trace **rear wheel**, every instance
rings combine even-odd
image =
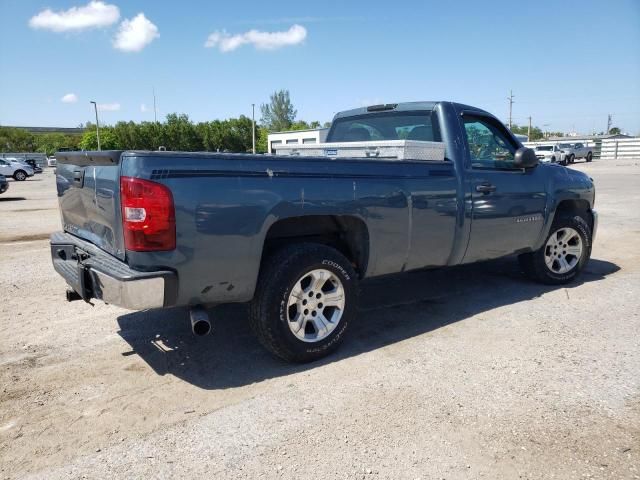
[[[587,162],[591,162],[592,160],[592,152],[588,152],[587,157],[586,155],[586,160]]]
[[[320,244],[304,243],[286,246],[269,257],[263,264],[254,299],[250,307],[250,323],[258,339],[268,350],[287,361],[308,362],[322,358],[337,348],[344,338],[348,325],[355,315],[357,308],[358,284],[356,273],[348,260],[337,250]]]
[[[529,277],[543,283],[555,285],[569,283],[579,274],[589,260],[591,252],[591,230],[587,222],[580,215],[561,217],[554,221],[551,231],[542,247],[538,251],[520,255],[519,260],[524,271]]]
[[[18,171],[14,172],[13,178],[17,181],[22,181],[26,180],[27,176],[26,172],[25,172],[21,170],[16,170]]]

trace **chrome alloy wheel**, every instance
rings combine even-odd
[[[583,252],[583,244],[582,239],[578,232],[572,228],[565,227],[554,232],[549,238],[545,247],[545,262],[548,269],[554,273],[559,274],[565,274],[574,268],[581,259]]]
[[[315,269],[303,275],[294,285],[289,295],[287,309],[287,319],[290,330],[297,338],[305,342],[317,342],[326,338],[338,325],[343,315],[345,304],[345,291],[341,281],[334,273],[325,269]]]

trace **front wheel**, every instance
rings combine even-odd
[[[569,164],[573,164],[575,161],[575,157],[574,155],[570,155],[568,161]]]
[[[524,271],[530,278],[546,284],[556,285],[569,283],[580,273],[590,258],[592,246],[591,241],[591,230],[588,224],[581,216],[576,215],[569,217],[561,217],[554,221],[551,231],[542,247],[537,251],[520,255],[519,260]]]
[[[586,155],[586,160],[587,162],[591,162],[592,160],[592,152],[588,152],[587,157]]]
[[[350,262],[337,250],[321,244],[301,243],[284,247],[270,256],[263,264],[249,314],[251,326],[262,345],[274,354],[285,360],[295,362],[308,362],[324,357],[337,348],[343,340],[347,327],[357,312],[358,279]]]
[[[27,176],[26,172],[22,171],[23,170],[19,170],[14,173],[13,178],[17,181],[22,181],[26,180]]]

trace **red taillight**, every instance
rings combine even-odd
[[[176,245],[175,210],[171,191],[164,185],[154,182],[137,178],[123,176],[120,180],[121,204],[124,239],[126,249],[134,251],[163,251],[175,249]]]

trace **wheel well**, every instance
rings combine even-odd
[[[557,206],[555,214],[555,219],[564,216],[573,215],[577,214],[584,218],[592,229],[593,227],[593,217],[591,213],[591,209],[589,203],[585,200],[563,200]]]
[[[369,239],[368,230],[364,222],[355,216],[329,215],[310,215],[308,216],[292,217],[280,220],[271,225],[265,238],[263,253],[263,259],[276,248],[293,243],[306,242],[313,242],[328,245],[338,250],[350,260],[358,274],[362,277],[366,271],[369,254]]]

